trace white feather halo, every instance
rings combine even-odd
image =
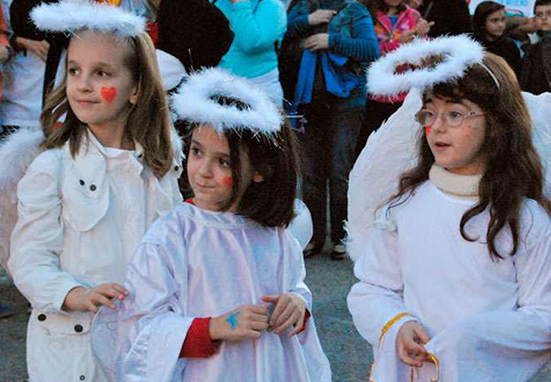
[[[192,122],[209,124],[219,132],[230,129],[235,130],[247,129],[268,136],[272,135],[280,130],[283,122],[283,117],[277,107],[266,93],[245,79],[234,76],[224,70],[216,68],[208,68],[190,75],[171,98],[171,105],[180,120]],[[248,106],[241,110],[234,106],[228,105],[221,105],[212,98],[218,96],[236,99]]]
[[[475,63],[482,63],[484,55],[484,50],[482,46],[467,35],[457,35],[459,36],[442,37],[431,40],[423,39],[418,39],[386,55],[372,64],[367,73],[367,80],[368,92],[375,95],[390,96],[409,91],[412,87],[423,90],[439,83],[445,82],[462,77],[466,70]],[[441,57],[442,61],[435,65],[419,69],[408,70],[402,73],[396,73],[396,68],[401,65],[406,64],[420,65],[427,59],[433,57]]]
[[[93,3],[89,0],[63,0],[58,3],[44,3],[32,9],[30,13],[33,22],[39,30],[54,32],[66,32],[73,33],[82,29],[90,30],[99,32],[114,33],[123,37],[133,37],[145,31],[145,19],[141,17],[123,10],[118,7],[106,4]]]

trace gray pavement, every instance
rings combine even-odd
[[[372,352],[370,347],[356,332],[346,306],[345,298],[354,280],[351,263],[347,261],[339,262],[330,261],[327,254],[322,254],[306,260],[307,272],[307,282],[314,295],[314,315],[323,346],[332,366],[334,382],[366,382],[372,360]],[[11,305],[16,314],[12,318],[0,319],[0,382],[17,382],[24,381],[26,377],[25,356],[25,330],[27,318],[27,306],[24,299],[13,286],[3,280],[0,284],[0,301]],[[548,365],[532,382],[551,382],[551,369]],[[509,382],[505,375],[502,382]]]

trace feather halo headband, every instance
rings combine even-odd
[[[30,14],[32,20],[38,29],[51,32],[66,32],[73,33],[79,30],[84,29],[100,32],[110,33],[114,33],[123,37],[133,37],[145,31],[145,20],[141,17],[133,14],[111,5],[96,3],[86,0],[74,1],[76,0],[63,0],[58,3],[53,3],[49,4],[45,3],[33,8]]]
[[[368,70],[367,79],[368,92],[375,95],[390,96],[409,91],[412,87],[423,90],[436,84],[450,81],[462,77],[467,69],[474,64],[479,64],[487,71],[499,88],[500,84],[495,76],[483,63],[484,49],[480,44],[466,35],[442,37],[431,40],[418,39],[397,49],[374,62]],[[403,72],[397,72],[397,68],[405,64],[414,67]]]
[[[275,104],[264,91],[257,88],[245,79],[234,76],[222,69],[210,68],[191,74],[171,98],[171,105],[180,120],[210,125],[220,133],[226,130],[249,130],[269,137],[280,131],[283,120],[282,115]],[[218,100],[223,98],[227,98],[239,102],[242,106],[222,104]]]

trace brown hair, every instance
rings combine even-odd
[[[243,149],[251,161],[252,167],[262,175],[264,181],[257,183],[252,181],[244,192],[237,207],[236,213],[251,219],[266,227],[287,227],[295,215],[294,208],[300,164],[297,139],[291,129],[289,122],[285,121],[280,131],[268,137],[246,128],[226,130],[224,134],[228,141],[233,182],[231,196],[221,208],[222,211],[226,211],[238,200],[241,187],[241,163],[240,153]],[[230,97],[214,96],[212,98],[221,104],[234,106],[241,110],[249,106]],[[194,129],[202,127],[202,123],[192,123],[189,127],[189,134],[186,138],[186,154],[189,158],[191,135]]]
[[[540,158],[533,145],[531,137],[532,123],[514,73],[502,58],[486,52],[483,61],[499,82],[499,88],[485,68],[477,64],[471,66],[463,77],[455,81],[435,85],[430,92],[436,97],[448,100],[457,100],[466,99],[476,104],[483,110],[486,120],[485,141],[482,148],[486,161],[485,170],[479,185],[479,201],[462,216],[459,227],[462,237],[470,242],[478,240],[468,236],[464,228],[469,220],[489,209],[490,219],[487,230],[487,243],[490,255],[495,261],[504,257],[496,249],[496,237],[503,228],[509,228],[513,239],[513,247],[510,256],[514,255],[519,247],[520,213],[523,202],[528,198],[535,200],[551,215],[551,201],[543,194],[544,180],[544,172]],[[417,166],[403,174],[400,179],[398,193],[390,199],[390,208],[396,207],[409,199],[413,195],[415,188],[428,179],[430,170],[435,160],[422,130],[419,139],[419,156]]]
[[[389,6],[382,0],[362,0],[361,3],[365,5],[369,10],[375,22],[376,20],[376,16],[377,12],[381,12],[387,14],[389,10]],[[402,12],[407,8],[403,0],[397,7],[398,14]]]
[[[136,141],[144,147],[144,161],[147,167],[159,178],[163,177],[170,169],[173,158],[170,135],[171,124],[169,115],[167,98],[158,69],[154,44],[146,33],[142,33],[134,37],[124,39],[129,48],[130,53],[125,57],[125,64],[130,70],[137,85],[137,103],[129,107],[125,139],[131,141]],[[46,100],[40,119],[43,131],[46,138],[41,147],[47,149],[62,147],[68,140],[71,153],[73,157],[77,155],[83,138],[87,137],[87,127],[79,120],[71,109],[67,99],[66,89],[67,79],[66,74],[60,86],[49,94]],[[65,120],[59,128],[53,126],[65,115]],[[67,60],[64,67],[67,73]]]

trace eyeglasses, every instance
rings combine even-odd
[[[539,12],[534,15],[539,19],[550,18],[551,16],[551,11],[548,11],[544,12]]]
[[[476,114],[475,112],[471,112],[466,114],[456,111],[447,111],[443,113],[436,113],[426,109],[422,109],[417,113],[415,115],[415,120],[419,123],[424,127],[429,126],[434,124],[439,116],[441,116],[442,120],[447,126],[452,127],[457,127],[461,125],[465,119],[469,119],[484,116],[484,114]]]

